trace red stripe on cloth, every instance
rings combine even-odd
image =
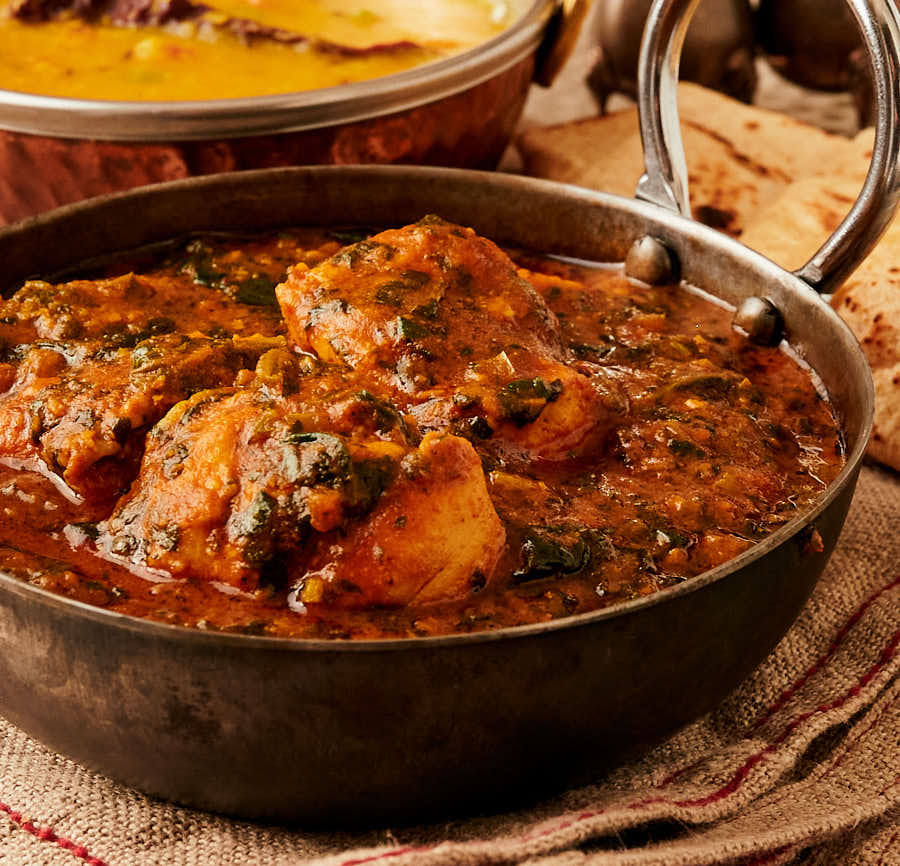
[[[812,676],[819,672],[837,651],[852,629],[859,621],[871,605],[877,601],[880,596],[900,585],[900,576],[890,583],[882,587],[865,600],[843,625],[824,654],[817,659],[795,682],[783,691],[773,704],[768,707],[751,727],[749,731],[754,731],[765,723],[792,698]],[[701,765],[705,759],[701,758],[672,772],[657,785],[658,789],[668,787],[689,771]]]
[[[86,848],[64,837],[58,836],[50,827],[37,827],[32,821],[23,819],[22,814],[0,801],[0,812],[4,812],[12,823],[41,841],[51,843],[67,851],[90,866],[108,866],[104,861],[91,855]]]
[[[766,852],[758,856],[751,860],[741,861],[741,866],[764,866],[764,864],[772,863],[784,855],[792,851],[795,846],[788,844]]]
[[[694,800],[674,801],[674,804],[682,807],[701,806],[723,799],[738,789],[753,767],[761,761],[779,745],[787,739],[789,735],[812,716],[838,708],[860,692],[894,656],[900,643],[900,630],[897,630],[881,654],[879,658],[860,679],[857,683],[846,691],[843,695],[828,703],[820,705],[794,718],[774,740],[762,750],[750,756],[725,785],[711,794]]]
[[[816,779],[817,784],[821,784],[846,758],[857,749],[867,733],[878,724],[885,715],[893,710],[895,705],[900,698],[899,693],[881,711],[874,720],[870,720],[868,725],[853,738],[843,745],[843,749]],[[769,806],[773,806],[783,801],[791,796],[791,791],[787,790],[769,802]],[[893,781],[877,794],[883,796],[893,787],[900,783],[900,774]]]
[[[897,787],[900,783],[900,774],[898,774],[891,783],[884,787],[879,793],[880,796],[884,796],[892,788]]]
[[[752,731],[764,724],[776,712],[783,707],[792,696],[814,675],[822,669],[827,662],[836,652],[852,628],[862,617],[871,605],[875,603],[882,594],[900,586],[900,576],[890,583],[882,587],[865,600],[861,605],[851,616],[837,634],[832,643],[823,655],[818,658],[794,683],[784,690],[775,702],[768,708],[763,713],[750,729]]]
[[[900,643],[899,629],[881,652],[878,659],[860,679],[841,696],[828,703],[820,705],[792,719],[778,737],[761,750],[749,756],[724,785],[707,795],[691,800],[677,800],[664,796],[649,797],[624,805],[621,809],[640,810],[652,805],[667,804],[684,808],[708,805],[726,798],[738,790],[754,766],[761,762],[789,737],[793,731],[812,716],[838,708],[860,692],[894,656]],[[522,841],[548,836],[586,820],[606,813],[609,809],[599,809],[568,817],[559,823],[534,834],[528,833],[521,837]],[[899,776],[885,791],[900,781]]]
[[[687,773],[703,764],[707,757],[702,757],[674,771],[664,778],[656,787],[658,789],[666,788],[675,782],[681,777]]]
[[[587,811],[583,812],[559,824],[543,830],[537,833],[526,833],[520,837],[520,841],[527,841],[544,837],[568,828],[572,826],[593,818],[598,817],[608,811],[606,808],[602,809]]]
[[[436,846],[430,845],[428,846],[410,846],[402,848],[397,848],[390,851],[377,854],[362,858],[357,858],[341,861],[340,866],[360,866],[360,864],[367,864],[413,852],[422,852],[430,850]]]
[[[895,706],[900,698],[900,692],[872,719],[869,722],[863,730],[859,731],[857,735],[846,743],[843,750],[836,758],[831,765],[820,778],[824,778],[842,763],[845,758],[851,753],[860,740],[868,734],[871,729],[875,727],[880,723],[884,716],[893,711]]]

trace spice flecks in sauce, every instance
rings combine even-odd
[[[11,468],[0,469],[0,567],[39,586],[109,609],[179,624],[252,633],[314,637],[408,636],[494,628],[586,611],[677,584],[744,551],[811,503],[842,465],[841,443],[830,408],[804,369],[783,350],[753,346],[730,327],[730,311],[675,286],[651,287],[628,281],[617,268],[588,266],[512,251],[513,264],[489,243],[437,219],[341,247],[351,237],[301,231],[254,239],[196,238],[156,259],[134,259],[123,274],[59,284],[31,282],[4,304],[0,451],[18,466],[25,457],[83,493],[83,503],[66,500],[44,476]],[[291,343],[322,360],[290,352]]]

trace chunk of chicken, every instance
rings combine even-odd
[[[137,481],[101,528],[98,545],[108,554],[176,576],[213,580],[250,592],[258,586],[266,568],[285,576],[308,573],[311,555],[320,571],[332,548],[343,551],[329,560],[331,579],[314,603],[341,606],[394,605],[410,601],[457,597],[491,577],[505,534],[488,495],[479,459],[468,442],[454,437],[427,437],[418,449],[407,441],[399,413],[366,392],[333,392],[334,379],[316,375],[301,380],[295,394],[276,394],[269,379],[242,388],[205,391],[174,407],[153,430]],[[402,512],[418,545],[399,553]],[[389,559],[367,564],[363,548],[374,558],[377,545],[405,569],[388,568]]]
[[[342,524],[349,514],[367,508],[398,469],[399,460],[408,450],[400,443],[375,439],[361,443],[331,432],[326,413],[296,400],[269,401],[257,390],[218,389],[199,393],[175,407],[153,430],[137,481],[102,528],[101,548],[139,564],[175,575],[214,580],[250,591],[257,586],[262,566],[279,552],[301,549],[310,531],[326,532]]]
[[[601,447],[625,406],[614,373],[597,369],[591,377],[576,369],[562,344],[557,319],[504,252],[472,231],[431,217],[411,226],[382,233],[346,249],[311,270],[296,267],[276,290],[294,344],[327,360],[346,363],[376,390],[392,392],[395,400],[426,430],[450,430],[526,461],[578,458]]]
[[[169,334],[144,340],[133,349],[98,349],[95,344],[85,344],[68,358],[55,348],[31,348],[20,366],[12,387],[0,397],[0,457],[38,463],[64,481],[70,489],[90,500],[106,500],[122,492],[134,478],[148,427],[162,417],[171,406],[193,393],[206,388],[232,384],[238,371],[254,364],[267,349],[283,344],[283,338],[253,338],[226,340]]]
[[[366,519],[349,524],[334,538],[323,535],[307,562],[307,569],[296,583],[293,598],[304,605],[327,605],[350,608],[404,605],[462,598],[484,587],[496,567],[505,543],[505,532],[490,500],[480,462],[470,443],[462,438],[431,433],[426,436],[412,460],[407,460],[402,477],[387,489]]]
[[[511,350],[470,368],[464,382],[456,387],[436,387],[423,394],[426,399],[408,410],[422,430],[451,429],[479,442],[511,465],[540,461],[558,461],[585,457],[600,450],[624,409],[624,399],[620,393],[614,371],[596,369],[591,376],[558,362]]]
[[[560,358],[563,352],[556,318],[530,284],[519,276],[513,263],[496,245],[468,230],[429,216],[415,225],[385,232],[346,248],[310,271],[304,265],[289,270],[287,280],[275,290],[294,345],[328,362],[343,362],[361,373],[368,373],[398,392],[413,395],[435,383],[458,380],[470,363],[490,357],[514,345],[542,356]]]

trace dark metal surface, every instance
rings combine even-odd
[[[595,613],[492,633],[353,643],[273,639],[205,633],[129,618],[64,600],[0,574],[0,712],[54,749],[139,789],[187,804],[247,816],[344,824],[404,819],[507,805],[524,795],[584,778],[631,749],[710,710],[765,657],[793,621],[819,576],[843,524],[871,425],[874,392],[864,356],[845,324],[801,281],[723,235],[647,204],[521,177],[437,169],[324,167],[250,172],[154,187],[75,205],[0,232],[4,288],[29,274],[54,272],[85,259],[199,229],[262,229],[286,225],[400,225],[435,211],[499,241],[592,260],[621,261],[636,239],[651,234],[674,252],[686,280],[735,305],[763,289],[783,313],[789,341],[819,374],[841,417],[848,446],[848,464],[812,510],[727,564],[676,587]],[[824,551],[807,542],[813,526],[824,539]]]
[[[747,103],[752,103],[757,81],[755,58],[753,4],[748,0],[703,0],[686,35],[680,73],[681,78],[724,92]],[[652,0],[604,0],[599,6],[591,27],[592,42],[597,46],[597,60],[590,72],[588,82],[603,111],[610,96],[618,91],[636,99],[638,90],[638,60],[644,23]]]

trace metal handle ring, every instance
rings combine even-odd
[[[847,0],[857,21],[867,51],[873,80],[876,106],[875,143],[870,167],[859,197],[840,225],[810,260],[794,274],[820,293],[832,292],[857,267],[887,228],[900,199],[900,174],[897,167],[900,148],[900,126],[897,70],[900,66],[900,31],[896,9],[889,0]],[[699,0],[654,0],[645,27],[638,68],[638,108],[646,171],[638,183],[636,197],[690,217],[687,172],[677,110],[678,66],[685,33]]]

